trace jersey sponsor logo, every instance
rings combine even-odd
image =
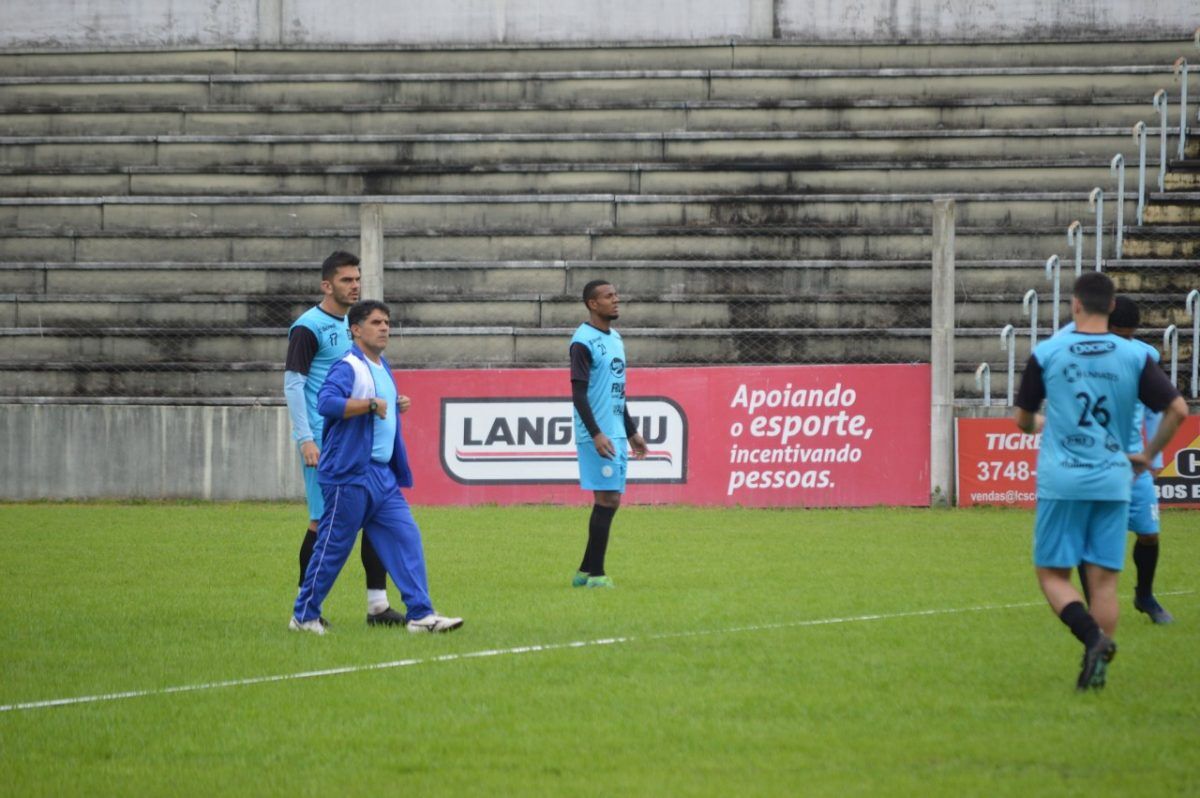
[[[1070,448],[1090,448],[1094,445],[1094,441],[1090,437],[1082,435],[1069,435],[1063,439],[1063,446]]]
[[[443,470],[452,479],[463,484],[545,484],[578,482],[579,478],[571,400],[558,398],[516,397],[496,399],[468,399],[444,398],[441,405],[440,454]],[[681,407],[666,397],[641,397],[628,400],[629,412],[646,442],[648,450],[646,460],[629,461],[628,475],[631,483],[686,483],[687,463],[687,419]]]
[[[615,358],[611,361],[610,368],[614,376],[621,377],[625,371],[625,364],[623,360],[619,358]]]
[[[1096,356],[1105,354],[1116,350],[1116,343],[1112,341],[1091,341],[1075,343],[1069,346],[1069,351],[1073,354],[1081,356]]]

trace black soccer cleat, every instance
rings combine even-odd
[[[1081,668],[1076,687],[1078,691],[1085,691],[1089,689],[1102,689],[1106,683],[1106,672],[1108,664],[1115,656],[1117,649],[1116,643],[1110,638],[1102,634],[1095,644],[1085,650]]]
[[[366,622],[368,626],[401,626],[405,624],[405,616],[390,607],[381,612],[376,614],[367,613]]]
[[[1168,624],[1174,621],[1173,617],[1152,595],[1144,597],[1135,597],[1133,604],[1136,610],[1149,616],[1153,623],[1158,624]]]

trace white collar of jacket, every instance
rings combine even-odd
[[[354,372],[354,381],[349,399],[368,399],[377,397],[375,382],[367,359],[364,353],[355,344],[342,359],[350,365]],[[384,370],[390,373],[390,367],[385,359],[381,355],[380,360]]]

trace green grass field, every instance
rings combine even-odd
[[[539,507],[416,510],[425,535],[433,597],[440,611],[466,616],[466,628],[451,635],[415,637],[401,631],[365,627],[362,569],[354,555],[324,609],[335,630],[324,638],[287,632],[304,511],[299,505],[111,504],[0,505],[0,770],[4,795],[857,795],[1194,795],[1200,793],[1195,747],[1200,733],[1200,531],[1196,514],[1165,513],[1158,588],[1178,623],[1156,628],[1131,610],[1132,566],[1123,581],[1120,649],[1104,692],[1079,695],[1073,688],[1081,648],[1042,603],[1028,560],[1031,513],[1019,511],[783,511],[627,507],[617,516],[608,560],[616,591],[568,588],[585,539],[586,509]],[[125,692],[147,694],[50,707],[10,708],[17,704]],[[343,673],[225,686],[214,683],[337,669]]]

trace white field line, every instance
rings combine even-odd
[[[873,614],[761,624],[715,629],[662,633],[638,636],[620,636],[562,643],[537,644],[501,649],[492,649],[326,669],[228,680],[207,683],[53,699],[4,705],[0,705],[0,712],[13,712],[91,703],[109,702],[134,698],[167,695],[324,677],[437,663],[505,656],[675,639],[886,620],[1016,609],[1045,606],[1044,601],[1026,602]],[[1192,594],[1190,590],[1158,594],[1163,596]]]

